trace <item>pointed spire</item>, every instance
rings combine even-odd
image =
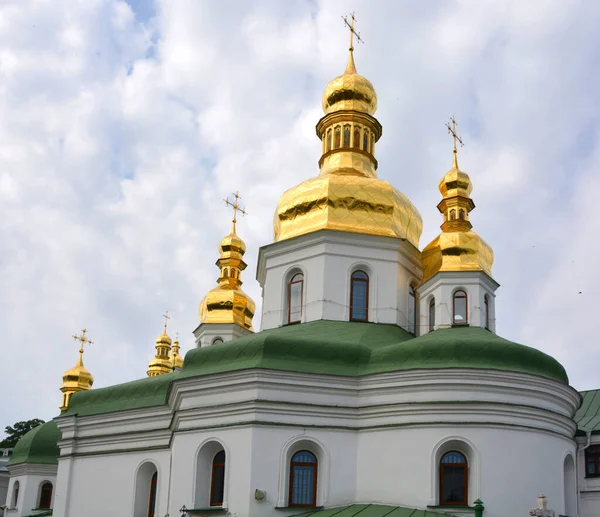
[[[357,72],[354,61],[353,54],[353,49],[350,49],[349,56],[347,64],[345,71],[345,74],[357,74]]]
[[[453,137],[453,159],[452,170],[459,170],[457,158],[457,141],[461,147],[464,146],[462,139],[457,135],[456,130],[457,123],[454,117],[451,117],[450,122],[446,123],[446,126],[448,130],[448,134],[451,134]]]

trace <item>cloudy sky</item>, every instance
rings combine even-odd
[[[0,322],[3,328],[0,427],[34,417],[49,419],[59,412],[61,373],[75,364],[78,349],[71,336],[85,326],[94,342],[84,358],[99,387],[143,377],[167,308],[171,314],[170,330],[179,330],[184,351],[192,347],[200,300],[216,282],[217,243],[230,227],[230,213],[221,200],[239,188],[249,214],[238,226],[248,248],[244,288],[260,304],[260,290],[254,277],[258,248],[272,241],[272,215],[281,192],[318,172],[320,144],[314,133],[325,83],[344,70],[348,41],[341,16],[355,10],[364,44],[356,48],[356,68],[376,85],[384,134],[378,146],[379,174],[409,196],[424,218],[423,248],[439,231],[437,183],[451,164],[451,143],[443,124],[454,114],[466,144],[460,155],[460,166],[471,175],[477,209],[472,215],[473,226],[495,250],[494,277],[501,283],[497,299],[497,330],[501,336],[545,350],[563,363],[577,389],[600,388],[600,343],[596,329],[600,299],[598,194],[600,190],[600,40],[600,2],[552,0],[430,0],[330,1],[304,0],[238,1],[228,0],[3,0],[0,4]]]

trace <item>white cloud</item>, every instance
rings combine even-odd
[[[258,303],[261,293],[253,277],[258,247],[272,241],[272,215],[281,192],[316,173],[320,144],[314,134],[324,84],[344,70],[347,42],[340,16],[353,10],[353,2],[157,2],[155,17],[141,19],[125,1],[18,1],[0,6],[0,310],[5,337],[5,360],[0,390],[7,395],[2,414],[5,425],[22,418],[54,416],[59,402],[60,375],[76,361],[76,347],[69,336],[85,325],[95,342],[84,358],[99,387],[143,376],[166,308],[172,312],[171,329],[181,331],[184,348],[192,346],[198,305],[207,290],[215,286],[217,245],[231,225],[222,198],[239,188],[250,214],[239,225],[248,246],[248,266],[243,285]],[[424,216],[423,246],[439,232],[437,183],[450,164],[450,145],[443,124],[454,113],[467,144],[459,159],[474,181],[474,227],[495,250],[500,334],[553,353],[567,365],[573,384],[580,389],[600,386],[592,367],[600,358],[594,342],[594,312],[600,290],[600,274],[595,270],[598,228],[594,194],[598,191],[599,47],[595,29],[600,19],[600,5],[562,2],[441,2],[436,5],[383,0],[355,6],[365,44],[356,50],[357,68],[376,85],[384,134],[378,146],[379,174],[409,195]]]

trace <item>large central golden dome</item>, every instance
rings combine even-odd
[[[351,51],[345,72],[327,85],[323,97],[323,107],[325,115],[316,126],[317,134],[322,142],[322,155],[319,162],[320,174],[285,192],[280,198],[274,218],[274,240],[278,241],[324,229],[393,237],[405,239],[417,248],[422,230],[422,220],[420,214],[407,197],[387,182],[377,178],[376,170],[378,165],[375,156],[375,144],[382,135],[382,127],[374,116],[377,106],[377,97],[372,83],[357,73]]]

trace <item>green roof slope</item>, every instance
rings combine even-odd
[[[596,434],[600,433],[600,390],[581,391],[582,401],[581,405],[575,415],[574,420],[578,427],[579,434],[582,434],[587,431]]]
[[[552,357],[536,349],[512,342],[498,336],[494,333],[480,327],[461,326],[433,331],[402,344],[381,347],[373,352],[369,373],[373,373],[393,370],[462,368],[489,369],[524,373],[545,377],[568,384],[569,380],[564,367]]]
[[[345,376],[358,376],[403,370],[465,368],[511,371],[541,376],[568,384],[568,378],[564,369],[556,360],[540,351],[508,341],[484,329],[476,327],[460,327],[438,330],[416,338],[396,325],[322,320],[267,330],[214,346],[193,349],[186,354],[183,369],[178,372],[139,380],[110,387],[79,392],[72,396],[69,408],[63,415],[77,414],[82,416],[162,405],[166,403],[171,384],[179,379],[255,368],[303,373]]]
[[[7,465],[10,466],[24,463],[37,464],[58,464],[59,451],[58,442],[61,437],[61,433],[54,421],[50,421],[36,427],[24,435],[17,443],[14,449],[11,457]]]
[[[166,404],[171,382],[178,377],[178,371],[174,373],[145,378],[113,386],[77,392],[72,397],[67,410],[63,412],[60,416],[76,414],[82,416],[149,407],[158,406]]]
[[[451,514],[430,511],[404,507],[374,504],[353,504],[348,506],[317,510],[317,509],[295,515],[294,517],[446,517]]]

